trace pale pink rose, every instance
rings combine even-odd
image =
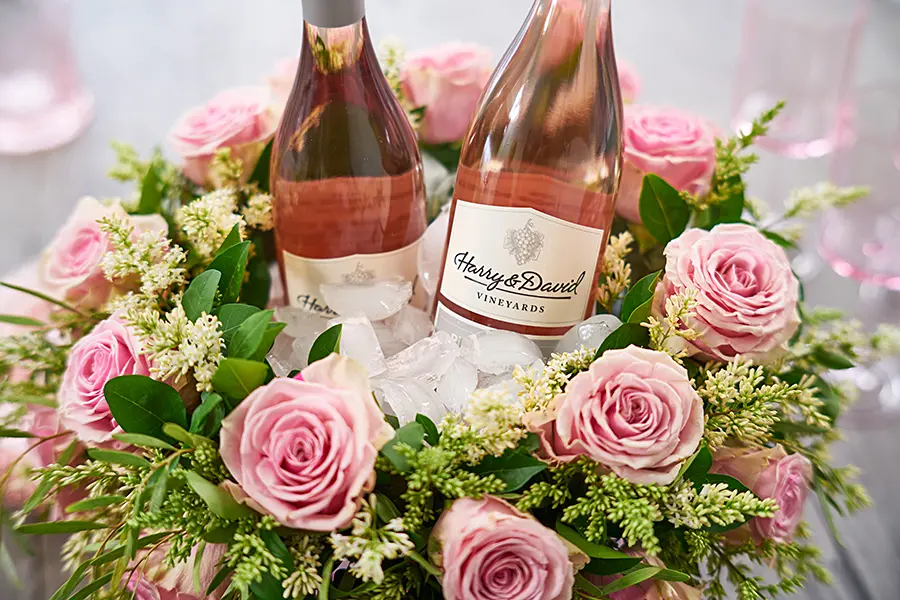
[[[98,220],[104,217],[116,217],[125,219],[134,227],[136,236],[145,231],[167,231],[165,220],[159,215],[129,216],[118,201],[105,205],[90,196],[80,199],[74,211],[42,256],[41,277],[44,287],[57,297],[91,308],[99,307],[108,300],[114,284],[106,278],[101,267],[102,258],[112,249],[107,234],[102,231]]]
[[[635,69],[628,63],[621,61],[617,61],[617,69],[623,103],[632,103],[636,101],[641,91],[641,81]]]
[[[239,485],[227,481],[225,485],[236,498],[258,511],[271,515],[282,525],[310,531],[333,531],[347,526],[359,508],[362,495],[372,489],[375,477],[374,465],[378,452],[394,435],[374,399],[367,374],[359,364],[345,357],[332,355],[303,369],[302,380],[280,378],[255,390],[223,421],[221,432],[221,454],[225,464]]]
[[[68,356],[67,365],[58,394],[61,418],[64,426],[74,432],[79,440],[94,445],[111,441],[114,434],[122,432],[111,412],[103,393],[104,385],[112,379],[124,375],[150,375],[150,364],[146,356],[141,354],[141,346],[135,335],[117,316],[113,315],[96,326],[91,332],[76,343]]]
[[[164,590],[175,592],[180,600],[186,600],[194,594],[208,599],[219,600],[228,586],[227,580],[209,595],[205,595],[206,590],[219,570],[221,561],[228,549],[228,544],[206,544],[198,571],[201,595],[194,586],[194,569],[196,558],[196,548],[192,551],[192,555],[189,561],[176,564],[175,566],[164,571],[158,579],[158,587]],[[165,553],[159,551],[153,555],[159,563]]]
[[[205,593],[199,594],[169,590],[154,582],[143,574],[138,572],[130,578],[126,586],[134,595],[134,600],[199,600],[206,597]]]
[[[491,74],[493,68],[490,50],[473,44],[450,43],[410,54],[401,74],[403,91],[415,107],[426,107],[419,134],[423,142],[431,144],[453,143],[461,140],[465,137],[482,92]]]
[[[586,557],[565,543],[559,536],[532,517],[517,510],[505,501],[488,495],[480,500],[465,498],[457,500],[442,514],[431,535],[431,559],[442,571],[442,590],[446,600],[568,600],[572,595],[575,568],[586,563]]]
[[[772,498],[778,503],[779,509],[773,518],[753,518],[749,524],[749,531],[757,542],[767,539],[780,543],[790,542],[802,518],[804,505],[809,494],[813,474],[810,460],[799,454],[787,455],[783,448],[779,445],[772,448],[720,448],[715,453],[711,472],[732,476],[745,485],[761,498]],[[739,533],[735,539],[740,541],[741,537]]]
[[[231,148],[232,157],[240,159],[244,164],[244,176],[249,177],[266,143],[273,135],[278,123],[270,108],[271,93],[268,88],[260,86],[229,89],[218,94],[207,104],[193,108],[179,118],[169,135],[171,145],[184,160],[183,170],[185,175],[200,186],[207,186],[210,182],[210,163],[217,150]]]
[[[272,73],[267,78],[267,83],[271,93],[271,100],[273,108],[280,113],[283,111],[292,90],[299,66],[299,56],[285,58],[277,62]]]
[[[701,591],[684,583],[661,581],[651,579],[610,594],[610,600],[702,600]],[[588,574],[587,579],[601,588],[621,578],[623,575],[607,576],[600,577]],[[635,557],[640,556],[647,565],[662,567],[666,566],[657,557],[645,557],[642,552],[634,550],[629,550],[625,552]]]
[[[698,334],[697,339],[686,344],[689,352],[705,359],[728,361],[739,355],[763,365],[777,359],[786,351],[787,344],[798,328],[800,321],[798,310],[799,286],[784,250],[750,226],[739,224],[721,224],[710,231],[690,229],[668,244],[665,250],[666,263],[664,280],[656,287],[653,311],[657,316],[663,313],[666,297],[696,289],[697,306],[686,324]]]
[[[28,317],[38,320],[44,323],[49,323],[53,305],[34,296],[4,287],[0,287],[0,305],[4,314]],[[2,278],[2,281],[32,290],[47,294],[52,292],[41,278],[40,267],[37,261],[32,261]],[[0,338],[30,332],[33,328],[0,323]]]
[[[701,195],[708,193],[716,166],[715,141],[718,132],[717,128],[705,119],[696,115],[675,109],[663,107],[630,105],[624,108],[624,159],[623,174],[617,201],[617,213],[629,221],[640,223],[639,202],[643,178],[646,174],[653,173],[678,190]]]
[[[543,452],[553,460],[567,461],[585,455],[633,483],[666,485],[674,480],[683,461],[697,450],[703,431],[703,404],[692,385],[686,370],[666,353],[630,346],[625,349],[607,351],[586,370],[570,380],[565,392],[556,398],[548,415],[543,420],[531,418],[527,424],[541,439]]]

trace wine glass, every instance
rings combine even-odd
[[[69,4],[67,0],[1,0],[0,5],[0,154],[28,154],[57,147],[69,142],[82,132],[93,117],[93,95],[85,89],[78,70],[69,36]]]
[[[799,158],[824,156],[841,144],[842,123],[848,109],[848,91],[855,67],[860,36],[867,16],[869,0],[748,0],[744,20],[740,57],[734,94],[733,125],[737,131],[748,131],[754,118],[780,101],[786,101],[785,108],[772,125],[768,136],[760,141],[760,145],[784,156]]]
[[[838,149],[832,157],[831,180],[841,186],[862,185],[870,188],[869,196],[847,207],[829,210],[822,218],[819,234],[819,253],[838,275],[861,281],[856,315],[871,328],[880,322],[900,324],[900,243],[900,83],[867,86],[856,91],[852,118],[848,120],[846,137],[853,140],[852,145]],[[861,393],[860,400],[847,415],[848,422],[862,425],[887,421],[900,417],[900,367],[896,360],[888,359],[871,367],[854,369],[840,376],[850,377]]]

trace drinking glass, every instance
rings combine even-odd
[[[824,156],[841,144],[842,123],[847,111],[849,85],[852,81],[861,32],[867,16],[869,0],[748,0],[744,21],[739,65],[736,77],[733,112],[733,127],[739,131],[747,131],[753,118],[782,100],[786,102],[784,110],[772,124],[769,135],[759,144],[779,154],[795,158]]]
[[[85,88],[80,77],[69,36],[69,4],[67,0],[0,0],[0,154],[28,154],[57,147],[70,141],[83,131],[93,116],[93,97]]]

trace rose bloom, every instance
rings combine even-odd
[[[453,143],[461,140],[465,137],[483,90],[491,74],[493,68],[490,49],[474,44],[450,43],[412,53],[408,57],[401,74],[403,92],[414,106],[425,107],[424,119],[421,124],[419,134],[422,141],[429,144]]]
[[[640,223],[639,202],[644,175],[651,173],[657,175],[678,190],[701,195],[708,193],[716,166],[715,141],[718,129],[702,117],[671,108],[629,105],[624,108],[624,155],[623,174],[617,202],[617,214],[629,221]]]
[[[544,454],[550,459],[566,462],[585,455],[633,483],[666,485],[674,481],[682,462],[696,451],[703,432],[703,404],[692,385],[686,370],[665,353],[631,346],[625,349],[607,351],[586,371],[579,374],[569,382],[565,392],[557,397],[547,415],[533,414],[526,418],[528,427],[540,437]]]
[[[520,512],[504,501],[488,495],[480,500],[465,498],[457,500],[442,514],[431,535],[432,542],[436,542],[431,559],[443,571],[442,590],[446,600],[567,600],[572,597],[575,563],[582,567],[588,559],[576,549],[570,547],[555,533],[530,516]]]
[[[622,61],[617,61],[617,69],[623,103],[629,104],[636,101],[641,91],[641,81],[635,69],[629,64]]]
[[[780,507],[773,518],[754,518],[749,525],[749,530],[755,540],[770,539],[779,543],[790,542],[802,518],[805,503],[809,493],[813,474],[810,460],[799,454],[787,455],[780,445],[773,448],[722,448],[716,451],[711,472],[732,476],[748,487],[761,498],[773,498]]]
[[[271,100],[272,108],[280,114],[283,110],[289,98],[299,66],[299,56],[284,58],[276,63],[273,71],[267,78],[267,83],[271,93]]]
[[[799,286],[784,250],[750,226],[739,224],[721,224],[710,231],[690,229],[668,244],[665,250],[666,263],[664,280],[656,287],[653,311],[656,316],[663,315],[666,297],[693,289],[697,291],[697,306],[686,324],[698,334],[697,339],[686,343],[688,352],[706,359],[725,361],[741,356],[762,364],[771,362],[782,355],[800,323],[798,310]]]
[[[113,283],[106,279],[100,264],[104,255],[111,251],[108,235],[102,231],[98,220],[104,217],[117,217],[126,219],[134,228],[135,235],[148,231],[167,231],[168,227],[161,215],[129,216],[117,200],[107,205],[91,197],[84,197],[78,203],[73,213],[56,235],[54,240],[43,254],[41,268],[41,288],[51,291],[51,295],[88,307],[98,307],[107,301],[113,288]]]
[[[703,600],[700,590],[681,582],[670,582],[658,580],[646,580],[638,584],[610,594],[610,600]],[[600,587],[608,585],[621,578],[623,575],[605,576],[587,575],[588,580]],[[641,556],[644,563],[653,566],[665,567],[665,566],[657,557],[646,557],[641,552],[629,549],[625,552],[633,556]]]
[[[179,118],[169,135],[171,145],[184,160],[183,173],[198,185],[205,186],[210,183],[210,164],[217,150],[231,149],[232,157],[243,161],[245,177],[249,177],[267,142],[273,136],[278,122],[270,110],[270,92],[268,88],[260,86],[230,89],[220,93],[207,104],[193,108]]]
[[[374,465],[378,452],[393,436],[393,431],[374,399],[367,374],[359,364],[345,357],[333,355],[303,369],[302,380],[282,378],[256,389],[224,420],[221,431],[221,452],[224,463],[240,485],[225,483],[233,495],[256,510],[270,515],[283,525],[297,529],[328,532],[348,526],[359,507],[362,495],[372,489],[375,480]]]
[[[120,319],[116,314],[96,326],[91,332],[76,343],[69,354],[66,368],[58,393],[61,418],[64,426],[74,432],[81,441],[96,445],[111,441],[114,434],[122,432],[112,414],[104,396],[103,389],[106,383],[114,378],[125,375],[150,375],[150,363],[141,353],[141,347],[135,335]]]

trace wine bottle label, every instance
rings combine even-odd
[[[582,321],[589,310],[595,271],[604,235],[604,230],[576,224],[551,216],[531,208],[492,206],[457,200],[443,273],[436,322],[437,329],[467,333],[476,324],[455,314],[450,303],[486,318],[514,325],[552,329],[572,326]]]
[[[291,306],[328,317],[334,317],[338,314],[330,308],[323,299],[320,289],[321,284],[347,283],[361,285],[399,276],[413,283],[413,296],[412,303],[418,306],[424,305],[424,292],[418,280],[417,269],[417,261],[419,240],[409,245],[391,252],[376,254],[360,254],[330,259],[317,259],[301,257],[285,251],[283,257],[286,283]]]

